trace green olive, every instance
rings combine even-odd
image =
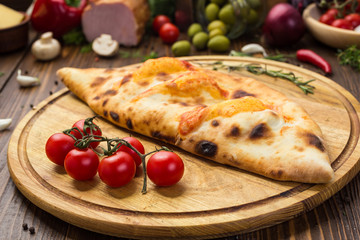
[[[254,9],[250,9],[249,13],[247,17],[247,22],[250,24],[255,24],[257,22],[258,18],[258,14]]]
[[[249,4],[248,4],[246,0],[237,0],[238,5],[239,9],[239,13],[240,17],[245,18],[246,18],[250,10]]]
[[[258,9],[261,5],[261,0],[247,0],[247,2],[251,8],[256,9]]]
[[[209,32],[214,29],[219,28],[225,35],[227,31],[227,28],[223,21],[217,20],[213,20],[215,21],[210,22],[208,26],[207,27],[208,32]]]
[[[189,38],[191,38],[197,33],[203,31],[202,26],[198,23],[194,23],[189,26],[187,34],[188,34]]]
[[[193,45],[194,45],[197,50],[201,50],[206,48],[209,38],[208,34],[204,32],[200,32],[196,34],[195,35],[192,40]]]
[[[230,46],[230,40],[226,37],[222,35],[219,35],[214,37],[209,40],[207,45],[210,50],[217,52],[224,52],[228,50]]]
[[[219,9],[220,9],[218,5],[214,3],[211,3],[207,5],[205,9],[205,13],[207,20],[211,22],[211,21],[216,20],[219,13]]]
[[[220,20],[226,24],[234,24],[236,20],[236,18],[233,6],[231,4],[227,4],[221,8],[218,15]]]
[[[227,0],[211,0],[211,3],[214,3],[220,6],[224,4],[226,1]]]
[[[221,29],[217,28],[214,29],[209,32],[209,37],[210,39],[214,37],[215,36],[220,35],[224,35],[223,31]]]
[[[178,41],[173,44],[171,50],[172,48],[172,53],[173,53],[175,57],[184,56],[186,56],[190,54],[191,46],[190,42],[186,40],[180,40],[182,41]]]

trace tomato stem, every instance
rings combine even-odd
[[[106,149],[100,146],[102,152],[97,151],[93,149],[96,154],[100,156],[110,156],[116,153],[119,148],[124,145],[134,151],[141,159],[143,166],[144,177],[143,182],[142,192],[144,195],[147,191],[147,178],[146,161],[146,157],[156,152],[163,151],[173,151],[168,148],[164,146],[160,148],[155,147],[155,150],[144,154],[141,153],[127,141],[123,139],[117,138],[109,138],[102,136],[97,135],[93,135],[93,132],[99,130],[100,128],[92,122],[96,116],[89,118],[87,118],[84,122],[83,132],[76,127],[69,129],[63,131],[63,133],[72,137],[75,141],[74,145],[76,148],[83,149],[91,147],[90,144],[93,142],[106,142],[107,146]],[[82,138],[80,139],[76,138],[73,133],[75,130],[81,133]],[[85,130],[90,129],[90,134]]]

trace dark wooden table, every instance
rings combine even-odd
[[[93,53],[81,53],[79,47],[73,46],[66,46],[62,48],[61,56],[51,62],[40,62],[35,60],[30,51],[29,47],[10,53],[0,55],[0,70],[3,74],[0,78],[0,118],[13,118],[13,123],[9,129],[0,132],[0,188],[0,239],[120,239],[85,230],[69,224],[55,217],[35,206],[19,192],[10,177],[7,165],[7,146],[13,130],[26,113],[33,107],[53,93],[65,87],[56,78],[55,73],[57,69],[67,66],[83,68],[88,67],[119,67],[143,61],[141,56],[148,55],[151,51],[157,52],[159,56],[172,56],[170,47],[163,44],[159,38],[154,36],[150,36],[145,38],[137,48],[121,48],[122,51],[128,53],[126,58],[119,56],[109,59],[99,58]],[[360,176],[358,175],[347,184],[342,190],[316,208],[289,221],[267,228],[237,236],[226,237],[222,239],[360,239]],[[304,48],[312,49],[322,56],[332,64],[334,74],[330,78],[345,88],[360,101],[360,74],[349,67],[339,65],[336,55],[336,49],[329,48],[318,42],[311,36],[307,34],[300,42],[286,49],[277,49],[267,48],[268,52],[273,54],[277,51],[286,54],[294,54],[297,49]],[[16,82],[17,69],[21,69],[23,73],[41,78],[41,86],[29,88],[21,88]],[[259,34],[239,38],[232,42],[231,49],[240,50],[244,44],[252,42],[262,42]],[[317,72],[322,73],[320,69],[309,64],[299,62],[295,59],[289,59],[289,62]],[[206,55],[215,54],[210,51],[197,52],[194,48],[191,55]],[[35,229],[35,233],[31,234],[22,227],[24,223]],[[38,37],[35,32],[31,31],[29,44]],[[180,37],[186,39],[185,35]]]

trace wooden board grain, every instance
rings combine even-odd
[[[317,79],[313,84],[316,88],[314,95],[305,95],[293,84],[284,80],[263,76],[256,76],[244,71],[235,71],[230,73],[251,76],[282,92],[305,108],[322,129],[335,173],[335,180],[328,184],[306,184],[291,182],[280,182],[206,160],[172,147],[183,158],[185,165],[185,173],[183,179],[175,186],[164,188],[157,187],[151,183],[148,184],[148,194],[141,194],[142,180],[141,168],[132,182],[125,187],[114,189],[105,186],[97,175],[92,181],[80,182],[70,179],[62,167],[56,166],[47,159],[44,148],[47,139],[54,133],[69,128],[76,120],[94,115],[89,107],[65,89],[51,96],[26,115],[16,128],[9,143],[8,152],[8,165],[12,179],[18,188],[28,199],[41,208],[63,220],[80,227],[98,232],[122,237],[163,239],[178,238],[210,238],[233,235],[273,225],[292,218],[320,204],[338,191],[358,173],[360,153],[359,142],[359,115],[360,105],[351,94],[329,79],[307,70],[292,65],[260,59],[217,56],[185,58],[195,64],[211,63],[215,61],[224,61],[228,64],[236,65],[249,63],[260,64],[270,69],[290,71],[304,80]],[[124,137],[132,134],[141,139],[148,152],[163,143],[121,129],[99,118],[98,123],[107,137]]]

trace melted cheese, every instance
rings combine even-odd
[[[226,117],[231,117],[236,114],[242,112],[253,112],[262,111],[269,108],[262,102],[262,101],[254,97],[249,96],[237,99],[233,99],[221,102],[210,107],[210,110],[205,120],[209,120],[219,116]]]
[[[189,71],[180,75],[176,78],[167,82],[156,85],[148,90],[139,95],[131,101],[137,101],[141,98],[147,97],[151,95],[158,94],[166,95],[171,96],[175,101],[175,97],[183,98],[182,101],[186,103],[191,102],[198,97],[204,98],[211,100],[225,100],[229,94],[226,90],[222,89],[218,84],[205,73],[201,71]],[[169,101],[171,102],[171,98]]]
[[[195,97],[201,96],[203,91],[208,92],[213,98],[218,99],[225,99],[228,94],[225,90],[221,89],[216,82],[205,74],[201,72],[187,72],[187,73],[174,80],[164,85],[160,85],[158,91],[164,94],[169,94],[173,96],[186,97],[194,98]]]
[[[187,65],[183,62],[176,59],[171,58],[167,57],[162,57],[164,58],[156,59],[151,59],[147,61],[137,70],[133,73],[133,81],[141,85],[151,84],[153,80],[156,75],[161,74],[170,74],[178,72],[187,71],[189,66]]]

